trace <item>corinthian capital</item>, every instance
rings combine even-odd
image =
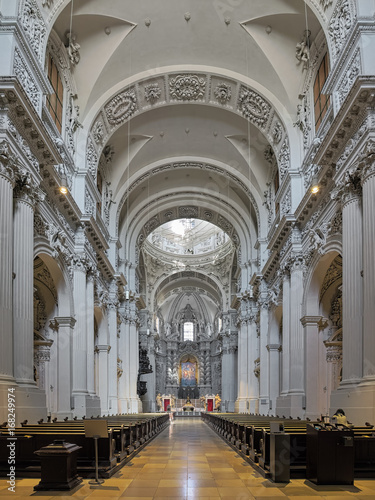
[[[38,190],[37,184],[34,182],[29,173],[19,170],[16,175],[15,179],[16,179],[14,191],[14,198],[18,201],[26,203],[34,207],[36,203],[42,199],[41,194]]]
[[[18,169],[18,162],[17,158],[11,151],[7,142],[3,140],[0,144],[0,176],[4,177],[13,183],[14,183],[16,174]]]
[[[361,172],[362,183],[364,183],[366,180],[375,175],[375,141],[371,138],[366,144],[364,151],[361,155],[359,161],[358,168]]]

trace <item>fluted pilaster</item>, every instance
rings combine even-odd
[[[282,376],[281,395],[287,395],[289,390],[290,366],[290,337],[289,339],[290,331],[290,278],[289,273],[285,273],[283,277],[283,315],[282,320],[283,324],[282,329]]]
[[[360,193],[356,190],[349,190],[344,194],[343,201],[342,215],[343,237],[343,289],[342,293],[343,299],[343,373],[341,387],[349,384],[358,383],[362,375],[363,323],[363,279],[361,275],[363,267],[362,226],[362,211]]]
[[[264,301],[260,307],[260,370],[260,393],[259,397],[260,401],[259,405],[259,409],[262,414],[267,414],[269,410],[269,359],[267,347],[268,341],[268,323],[269,317],[268,304]]]
[[[127,332],[128,328],[124,321],[121,321],[120,326],[120,334],[118,346],[118,357],[122,360],[123,372],[120,377],[118,383],[119,413],[128,413],[128,405],[129,383],[129,377],[127,367],[128,367],[127,336],[128,338]]]
[[[363,349],[364,357],[363,362],[364,376],[365,380],[375,381],[375,337],[374,333],[375,317],[375,166],[374,157],[365,172],[362,188],[363,188],[363,288],[364,309],[363,326]]]
[[[302,313],[303,283],[303,263],[300,257],[297,257],[292,266],[290,280],[291,295],[290,312],[290,367],[289,394],[304,394],[304,367],[305,363],[304,354],[304,344],[303,327],[301,323]]]
[[[247,407],[248,387],[248,372],[249,362],[248,355],[249,355],[248,348],[248,342],[247,321],[244,319],[242,319],[239,330],[238,335],[238,399],[237,404],[239,412],[246,412]]]
[[[0,284],[0,329],[1,333],[0,338],[0,384],[3,380],[5,383],[14,382],[13,361],[13,338],[12,325],[13,321],[12,314],[12,279],[13,257],[13,181],[12,172],[7,173],[0,161],[0,273],[1,277]]]
[[[76,321],[73,338],[73,395],[87,395],[87,314],[86,309],[87,305],[86,294],[86,270],[84,258],[77,256],[73,266],[74,273],[73,282],[74,290],[73,290],[75,313]],[[85,414],[84,404],[82,403],[81,411]],[[76,413],[77,414],[79,408],[75,407]]]
[[[87,388],[89,395],[94,396],[95,394],[94,366],[94,346],[95,342],[94,335],[94,277],[92,273],[89,273],[87,277],[86,289],[87,305],[87,316],[86,320],[87,324]]]
[[[108,376],[109,396],[109,409],[111,413],[118,413],[117,386],[117,360],[118,356],[117,339],[117,311],[115,299],[113,299],[109,306],[108,315],[109,340],[111,348],[109,354]]]
[[[57,330],[57,349],[56,347],[57,356],[57,410],[56,414],[59,418],[72,417],[71,404],[71,341],[76,321],[73,317],[55,317],[54,319]]]
[[[255,361],[259,356],[259,339],[257,333],[257,328],[256,321],[254,316],[250,316],[248,326],[248,334],[249,338],[248,345],[248,393],[250,404],[249,409],[250,413],[259,413],[259,380],[255,372]]]
[[[14,239],[13,270],[15,275],[13,285],[13,317],[14,367],[15,379],[19,385],[36,386],[33,375],[34,355],[33,312],[33,233],[34,198],[30,192],[32,186],[22,189],[16,186],[15,193],[14,217],[13,222]]]

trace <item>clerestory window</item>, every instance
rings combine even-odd
[[[60,133],[62,132],[63,101],[63,87],[61,79],[56,65],[51,56],[49,56],[48,61],[48,78],[53,88],[54,92],[47,96],[46,105],[47,103],[47,108],[52,117],[54,122]]]
[[[323,94],[322,91],[324,85],[328,77],[329,68],[328,53],[326,53],[320,65],[315,79],[314,86],[314,102],[315,124],[315,130],[317,131],[330,105],[330,96]]]
[[[194,324],[191,322],[186,322],[184,323],[183,332],[183,337],[184,341],[193,341],[194,339]]]

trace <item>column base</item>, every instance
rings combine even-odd
[[[109,398],[109,403],[108,412],[110,415],[114,415],[118,414],[119,410],[119,407],[118,398],[114,397],[116,398],[111,397],[113,398]]]
[[[118,400],[119,414],[124,414],[128,413],[128,400],[124,398],[121,398]]]
[[[270,411],[269,404],[269,398],[267,397],[260,397],[259,400],[259,414],[264,415],[269,415],[269,409]]]
[[[248,400],[245,398],[238,398],[235,403],[235,412],[240,413],[248,413],[249,411],[249,407]]]
[[[275,415],[284,416],[287,418],[291,416],[293,418],[305,418],[305,394],[288,394],[290,395],[281,396],[276,399],[276,406]]]
[[[156,410],[156,405],[155,401],[145,400],[146,401],[142,401],[143,411],[145,413],[154,413],[158,410]]]
[[[128,403],[129,403],[128,407],[128,413],[134,414],[138,413],[142,413],[143,409],[141,400],[140,400],[138,396],[137,398],[129,398]]]
[[[231,413],[236,412],[235,407],[235,403],[237,403],[233,400],[234,401],[229,400],[227,405],[227,409],[226,412]],[[224,410],[222,406],[221,412],[222,411]]]
[[[339,408],[343,409],[348,420],[355,425],[362,426],[367,422],[375,425],[375,381],[364,380],[359,385],[337,389],[331,393],[329,413],[331,417]]]
[[[249,410],[250,414],[255,414],[259,413],[259,399],[257,398],[250,398],[249,403]]]
[[[16,417],[16,426],[20,426],[20,423],[26,419],[30,424],[36,424],[38,420],[42,418],[46,421],[47,415],[46,395],[44,391],[35,386],[18,386],[15,391]]]
[[[101,415],[100,398],[97,396],[90,396],[86,394],[76,394],[72,396],[73,402],[73,414],[79,418],[81,418],[84,416],[87,418],[96,417],[97,415]]]

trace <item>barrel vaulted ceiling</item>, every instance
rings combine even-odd
[[[296,110],[305,75],[302,67],[295,57],[296,46],[307,28],[313,41],[320,31],[324,12],[319,1],[280,0],[80,0],[73,2],[59,2],[49,15],[53,28],[63,41],[71,26],[80,47],[80,62],[73,69],[82,129],[78,138],[84,148],[94,144],[99,156],[109,144],[113,152],[110,173],[110,184],[113,198],[111,221],[117,232],[128,231],[135,242],[146,222],[169,208],[187,204],[214,209],[218,213],[224,214],[234,227],[240,239],[248,233],[253,248],[257,238],[266,236],[266,213],[263,205],[266,186],[272,176],[272,168],[263,155],[269,143],[277,153],[286,140],[301,141],[295,129]],[[259,108],[255,112],[256,118],[248,120],[246,99],[252,91]],[[116,114],[123,105],[129,106],[129,114],[118,120]],[[184,94],[184,85],[188,86],[188,93]]]

